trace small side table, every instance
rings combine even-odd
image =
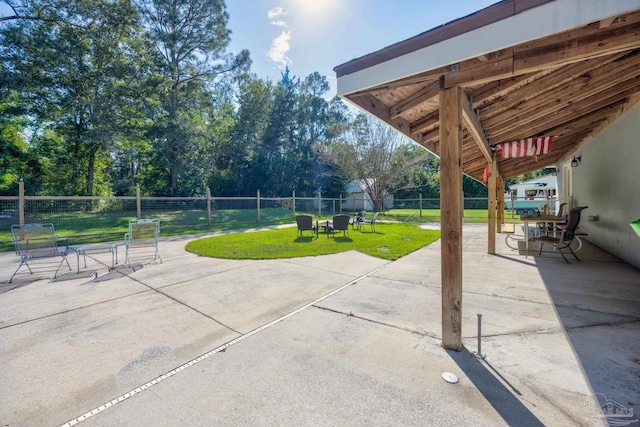
[[[112,261],[110,269],[113,269],[118,262],[118,257],[117,250],[119,243],[100,243],[94,244],[81,246],[75,249],[77,258],[77,271],[79,274],[80,266],[80,256],[83,256],[84,260],[84,268],[87,268],[86,261],[86,255],[93,253],[100,253],[111,252],[112,257]]]

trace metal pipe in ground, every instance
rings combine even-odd
[[[478,321],[478,347],[477,345],[478,351],[478,356],[483,357],[482,355],[481,348],[481,332],[482,314],[477,313]]]

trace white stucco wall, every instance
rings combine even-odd
[[[581,158],[580,166],[572,168],[573,192],[573,206],[589,206],[581,215],[580,228],[589,234],[588,240],[639,269],[640,267],[640,238],[634,233],[628,223],[640,218],[640,105],[636,107],[614,123],[577,153]],[[599,215],[599,222],[588,222],[588,216]]]

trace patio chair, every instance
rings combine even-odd
[[[334,215],[328,230],[335,238],[335,231],[342,231],[344,236],[347,237],[348,235],[348,228],[350,220],[350,215],[342,214],[338,215]]]
[[[130,221],[129,224],[129,231],[124,235],[125,255],[125,263],[131,265],[131,254],[133,248],[150,247],[154,257],[153,260],[159,259],[162,264],[162,259],[160,255],[158,245],[159,241],[160,225],[159,220],[155,219],[140,219],[142,220]]]
[[[569,249],[576,260],[580,261],[573,249],[570,247],[574,239],[575,239],[576,231],[579,226],[581,211],[589,207],[586,206],[582,207],[575,207],[570,210],[568,222],[566,228],[561,228],[559,232],[560,233],[558,237],[554,237],[549,235],[543,235],[533,240],[540,243],[540,248],[539,255],[541,255],[544,243],[551,243],[559,251],[563,258],[567,263],[571,263],[569,261],[563,252],[563,249]]]
[[[535,235],[538,235],[542,233],[547,234],[553,233],[555,231],[559,231],[557,225],[561,225],[565,226],[567,222],[562,222],[555,225],[549,224],[545,222],[539,222],[537,225],[538,229],[538,233]],[[562,218],[564,214],[564,209],[567,203],[561,203],[558,210],[557,217]]]
[[[316,234],[316,238],[318,234],[318,229],[317,222],[315,226],[313,222],[312,216],[308,215],[297,215],[295,218],[297,225],[298,233],[298,237],[301,237],[303,235],[303,231],[310,231]]]
[[[14,277],[19,271],[23,265],[27,267],[29,273],[34,274],[29,263],[35,259],[52,258],[60,257],[61,259],[54,273],[54,279],[56,278],[59,270],[66,261],[68,268],[71,270],[67,257],[69,248],[65,238],[65,247],[59,247],[53,224],[49,223],[44,224],[34,223],[22,225],[11,225],[12,238],[16,254],[21,257],[21,263],[11,277],[8,283],[11,283]]]
[[[362,210],[357,213],[355,217],[354,217],[350,220],[350,224],[352,225],[353,230],[356,226],[359,230],[360,229],[364,219],[366,215],[366,211]]]
[[[375,212],[372,218],[363,218],[362,224],[369,223],[373,232],[375,232],[375,225],[378,215],[379,217],[380,212]]]

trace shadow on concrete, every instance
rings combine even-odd
[[[60,282],[69,280],[84,279],[88,279],[93,277],[97,277],[98,274],[96,270],[84,270],[80,272],[73,271],[66,273],[60,274],[55,278],[50,281],[52,282]]]
[[[143,268],[143,264],[131,264],[130,266],[124,265],[118,266],[112,269],[106,274],[96,277],[92,282],[99,282],[111,280],[117,278],[123,277],[133,273]]]
[[[536,264],[532,261],[528,261],[519,259],[515,257],[510,256],[506,256],[501,254],[495,253],[497,254],[491,254],[494,256],[505,259],[515,262],[530,266],[534,266]]]
[[[31,284],[39,280],[43,280],[43,277],[36,276],[30,275],[31,276],[25,277],[14,278],[13,282],[10,283],[8,280],[0,282],[0,294],[6,293],[23,287]]]
[[[585,240],[579,255],[581,262],[571,259],[571,264],[567,264],[560,258],[536,257],[539,271],[555,309],[557,316],[572,347],[575,357],[580,364],[596,398],[600,395],[623,408],[633,410],[640,401],[640,384],[638,380],[639,361],[634,360],[638,355],[637,335],[640,330],[640,271]],[[603,415],[607,414],[607,405],[602,405]],[[606,418],[610,425],[615,425],[612,419]],[[640,425],[636,414],[634,425]]]
[[[486,361],[482,361],[463,347],[462,351],[458,352],[446,350],[448,354],[477,389],[493,407],[496,411],[505,421],[508,425],[527,426],[545,426],[526,406],[525,407],[514,394],[521,395],[521,393],[507,381],[490,365]],[[511,390],[506,387],[503,382],[509,386]],[[500,381],[496,376],[500,377]]]

